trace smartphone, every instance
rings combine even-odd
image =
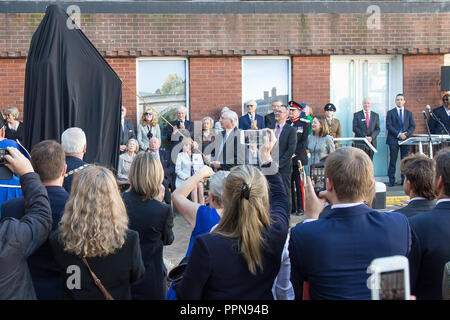
[[[367,271],[372,274],[369,279],[368,285],[371,290],[371,294],[372,300],[410,300],[409,269],[408,259],[403,256],[391,256],[389,257],[377,258],[372,261]]]

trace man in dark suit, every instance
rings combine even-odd
[[[44,140],[34,146],[31,152],[31,162],[34,169],[40,178],[47,191],[50,204],[53,222],[52,227],[52,231],[58,228],[58,224],[63,214],[65,205],[69,197],[69,195],[62,185],[66,168],[64,151],[61,145],[55,141],[51,140]],[[53,256],[48,240],[44,244],[37,249],[35,253],[28,258],[28,263],[37,298],[40,300],[56,300],[61,298],[63,280],[59,269]],[[25,199],[22,197],[8,200],[2,204],[2,212],[4,217],[12,217],[20,220],[25,214]]]
[[[64,150],[66,157],[66,161],[67,169],[64,178],[63,188],[70,194],[71,187],[74,174],[88,166],[88,164],[83,161],[83,158],[87,147],[85,134],[81,128],[73,127],[66,130],[62,133],[61,140],[61,144]]]
[[[165,189],[164,200],[167,204],[171,204],[171,197],[170,190],[175,190],[174,185],[174,177],[175,167],[173,163],[170,158],[170,152],[160,149],[160,141],[157,137],[152,137],[149,141],[149,150],[155,157],[159,159],[162,165],[164,172],[164,176],[163,185]]]
[[[264,122],[264,118],[260,115],[256,114],[257,105],[256,101],[252,100],[251,100],[247,102],[246,106],[247,110],[247,114],[244,115],[239,118],[239,129],[244,130],[248,130],[250,129],[255,130],[262,129],[265,127]]]
[[[133,124],[129,121],[124,119],[126,115],[127,109],[123,106],[122,105],[121,114],[121,118],[120,139],[120,153],[124,153],[126,151],[126,147],[128,140],[132,138],[136,138],[135,132]]]
[[[265,127],[268,128],[272,129],[274,128],[276,123],[275,116],[275,110],[279,108],[283,103],[281,100],[276,100],[272,102],[272,113],[265,115],[264,120]]]
[[[308,137],[310,130],[310,125],[309,120],[300,117],[301,113],[303,110],[303,105],[291,100],[289,103],[290,108],[289,115],[289,119],[287,123],[296,129],[297,137],[297,142],[295,150],[295,157],[292,159],[293,163],[293,168],[291,177],[292,213],[299,215],[303,213],[304,209],[303,191],[303,184],[306,182],[301,180],[298,161],[300,161],[302,166],[306,166],[308,163],[308,159],[306,151],[308,142]]]
[[[353,131],[356,137],[363,137],[367,139],[376,149],[377,146],[376,139],[380,131],[380,124],[379,115],[371,110],[371,106],[372,102],[371,98],[367,97],[363,101],[363,110],[358,112],[354,113],[353,122]],[[367,146],[363,143],[355,143],[355,147],[359,148],[366,152],[369,156],[372,161],[373,159],[374,152]]]
[[[441,107],[436,108],[432,110],[432,113],[440,120],[447,130],[449,133],[450,131],[450,94],[445,94],[442,99],[443,103]],[[430,116],[429,124],[430,132],[433,134],[447,134],[446,132],[438,122],[431,117]]]
[[[409,146],[405,145],[399,145],[398,143],[407,139],[414,132],[415,128],[412,112],[404,108],[405,102],[403,94],[398,94],[396,97],[396,107],[387,112],[386,122],[386,126],[388,133],[386,142],[389,147],[389,165],[388,170],[389,186],[395,186],[395,175],[397,158],[399,149],[400,149],[401,159],[405,158],[408,154]],[[403,175],[401,184],[403,184]]]
[[[233,111],[230,110],[223,113],[220,120],[223,131],[219,133],[213,143],[205,149],[204,153],[209,154],[214,153],[215,157],[214,161],[211,162],[211,166],[218,170],[229,171],[232,167],[246,163],[245,162],[245,145],[241,143],[240,138],[241,131],[237,128],[238,120],[238,115]]]
[[[286,123],[288,116],[288,108],[286,105],[282,105],[274,111],[276,123],[274,130],[275,135],[278,139],[272,150],[272,155],[274,162],[278,163],[279,171],[286,189],[286,191],[289,203],[289,212],[291,212],[292,204],[291,186],[292,166],[292,161],[297,145],[297,132],[294,127]]]
[[[416,296],[418,300],[438,300],[442,299],[442,277],[445,265],[450,259],[450,152],[450,148],[445,148],[440,151],[435,158],[436,170],[434,182],[434,186],[437,197],[437,203],[435,208],[428,212],[408,218],[416,239],[409,257],[410,267],[411,293]]]
[[[183,135],[189,138],[194,138],[194,123],[186,119],[186,108],[180,105],[177,109],[177,120],[169,123],[172,125],[167,126],[167,138],[170,142],[170,153],[175,146],[179,144],[183,137]],[[174,128],[179,129],[174,131]],[[181,147],[180,150],[181,152]]]
[[[303,282],[309,282],[309,294],[311,299],[332,299],[369,300],[372,294],[367,286],[368,273],[367,269],[373,259],[394,255],[406,255],[410,252],[411,232],[407,218],[402,214],[394,212],[378,212],[368,207],[363,201],[368,201],[374,187],[373,163],[363,150],[351,147],[345,147],[332,152],[327,158],[325,165],[326,188],[317,198],[309,176],[305,187],[306,219],[291,230],[289,249],[291,265],[291,280],[297,300],[302,298]],[[333,205],[326,218],[317,220],[326,201]]]
[[[405,207],[394,210],[405,214],[408,218],[428,211],[435,207],[436,203],[433,183],[434,173],[434,162],[423,154],[416,153],[403,159],[400,164],[400,171],[405,177],[403,188],[404,192],[410,197],[410,201]]]

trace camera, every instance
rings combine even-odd
[[[148,139],[150,140],[153,136],[152,132],[150,130],[147,134]]]
[[[10,153],[6,150],[8,149],[2,148],[0,148],[0,165],[4,165],[6,161],[5,162],[4,156]]]
[[[12,173],[5,165],[6,162],[4,156],[10,153],[6,150],[8,149],[0,148],[0,180],[11,180],[13,175]]]

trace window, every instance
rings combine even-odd
[[[188,82],[185,80],[188,79],[187,59],[168,58],[146,59],[137,59],[137,89],[139,96],[143,98],[145,102],[157,110],[159,114],[159,125],[161,129],[162,141],[162,146],[167,147],[168,142],[166,138],[167,124],[162,117],[170,121],[176,120],[176,107],[183,106],[187,108],[187,119],[189,114],[188,101]],[[137,119],[138,124],[141,118],[144,107],[144,102],[138,96],[136,113]]]
[[[246,113],[244,103],[250,100],[254,100],[258,103],[257,113],[263,115],[271,112],[271,103],[275,100],[282,100],[286,105],[290,98],[290,79],[291,77],[290,58],[286,57],[280,57],[268,58],[270,57],[258,58],[243,58],[242,73],[242,95],[243,101],[242,114]]]

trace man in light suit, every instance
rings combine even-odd
[[[309,282],[309,294],[311,299],[331,299],[370,300],[371,293],[367,285],[368,274],[367,269],[373,259],[394,255],[406,255],[410,252],[411,232],[407,218],[402,214],[395,212],[379,212],[368,207],[364,202],[373,199],[374,178],[373,163],[363,150],[351,147],[343,147],[329,154],[325,163],[326,189],[316,196],[309,176],[305,190],[306,206],[304,222],[292,228],[289,243],[289,250],[291,265],[291,279],[297,300],[303,297],[303,282]],[[317,220],[326,202],[332,205],[327,217]]]
[[[256,101],[252,100],[251,100],[247,102],[246,106],[247,110],[247,114],[244,115],[239,118],[239,129],[244,130],[250,130],[248,129],[256,130],[265,128],[264,123],[264,118],[260,115],[256,114],[257,105]]]
[[[433,183],[434,173],[435,172],[433,160],[422,154],[416,153],[403,159],[400,164],[400,171],[405,177],[403,188],[404,192],[411,198],[407,205],[394,211],[404,213],[408,218],[428,211],[435,207],[436,203]]]
[[[410,267],[411,293],[416,296],[418,300],[438,300],[442,299],[442,279],[445,264],[450,260],[450,152],[450,148],[445,148],[440,151],[434,159],[436,166],[436,171],[434,181],[434,188],[437,195],[437,203],[435,208],[428,212],[408,218],[416,239],[409,257]]]
[[[443,103],[441,107],[436,108],[432,110],[432,112],[444,125],[446,129],[450,132],[450,94],[445,94],[442,99]],[[446,132],[438,122],[431,117],[430,116],[429,125],[429,126],[431,134],[447,134]]]
[[[121,118],[120,139],[120,153],[124,153],[126,150],[126,146],[128,142],[128,140],[132,138],[136,138],[136,137],[133,124],[129,121],[124,119],[126,115],[127,109],[123,106],[122,105],[121,112]]]
[[[366,97],[363,101],[363,110],[358,112],[354,113],[353,122],[353,131],[356,137],[364,137],[376,148],[377,145],[376,140],[377,137],[380,132],[380,124],[379,115],[371,110],[372,101],[370,97]],[[374,153],[368,146],[363,143],[355,143],[355,147],[359,148],[366,152],[369,156],[372,161]]]
[[[409,146],[405,145],[399,145],[399,142],[406,140],[415,131],[415,121],[414,123],[412,112],[405,109],[405,101],[403,93],[396,96],[396,107],[387,112],[386,122],[386,126],[388,133],[386,142],[389,147],[389,165],[388,170],[389,186],[395,186],[395,177],[396,165],[399,149],[401,155],[401,159],[405,158],[408,154]],[[401,184],[403,184],[404,177],[402,176]]]

